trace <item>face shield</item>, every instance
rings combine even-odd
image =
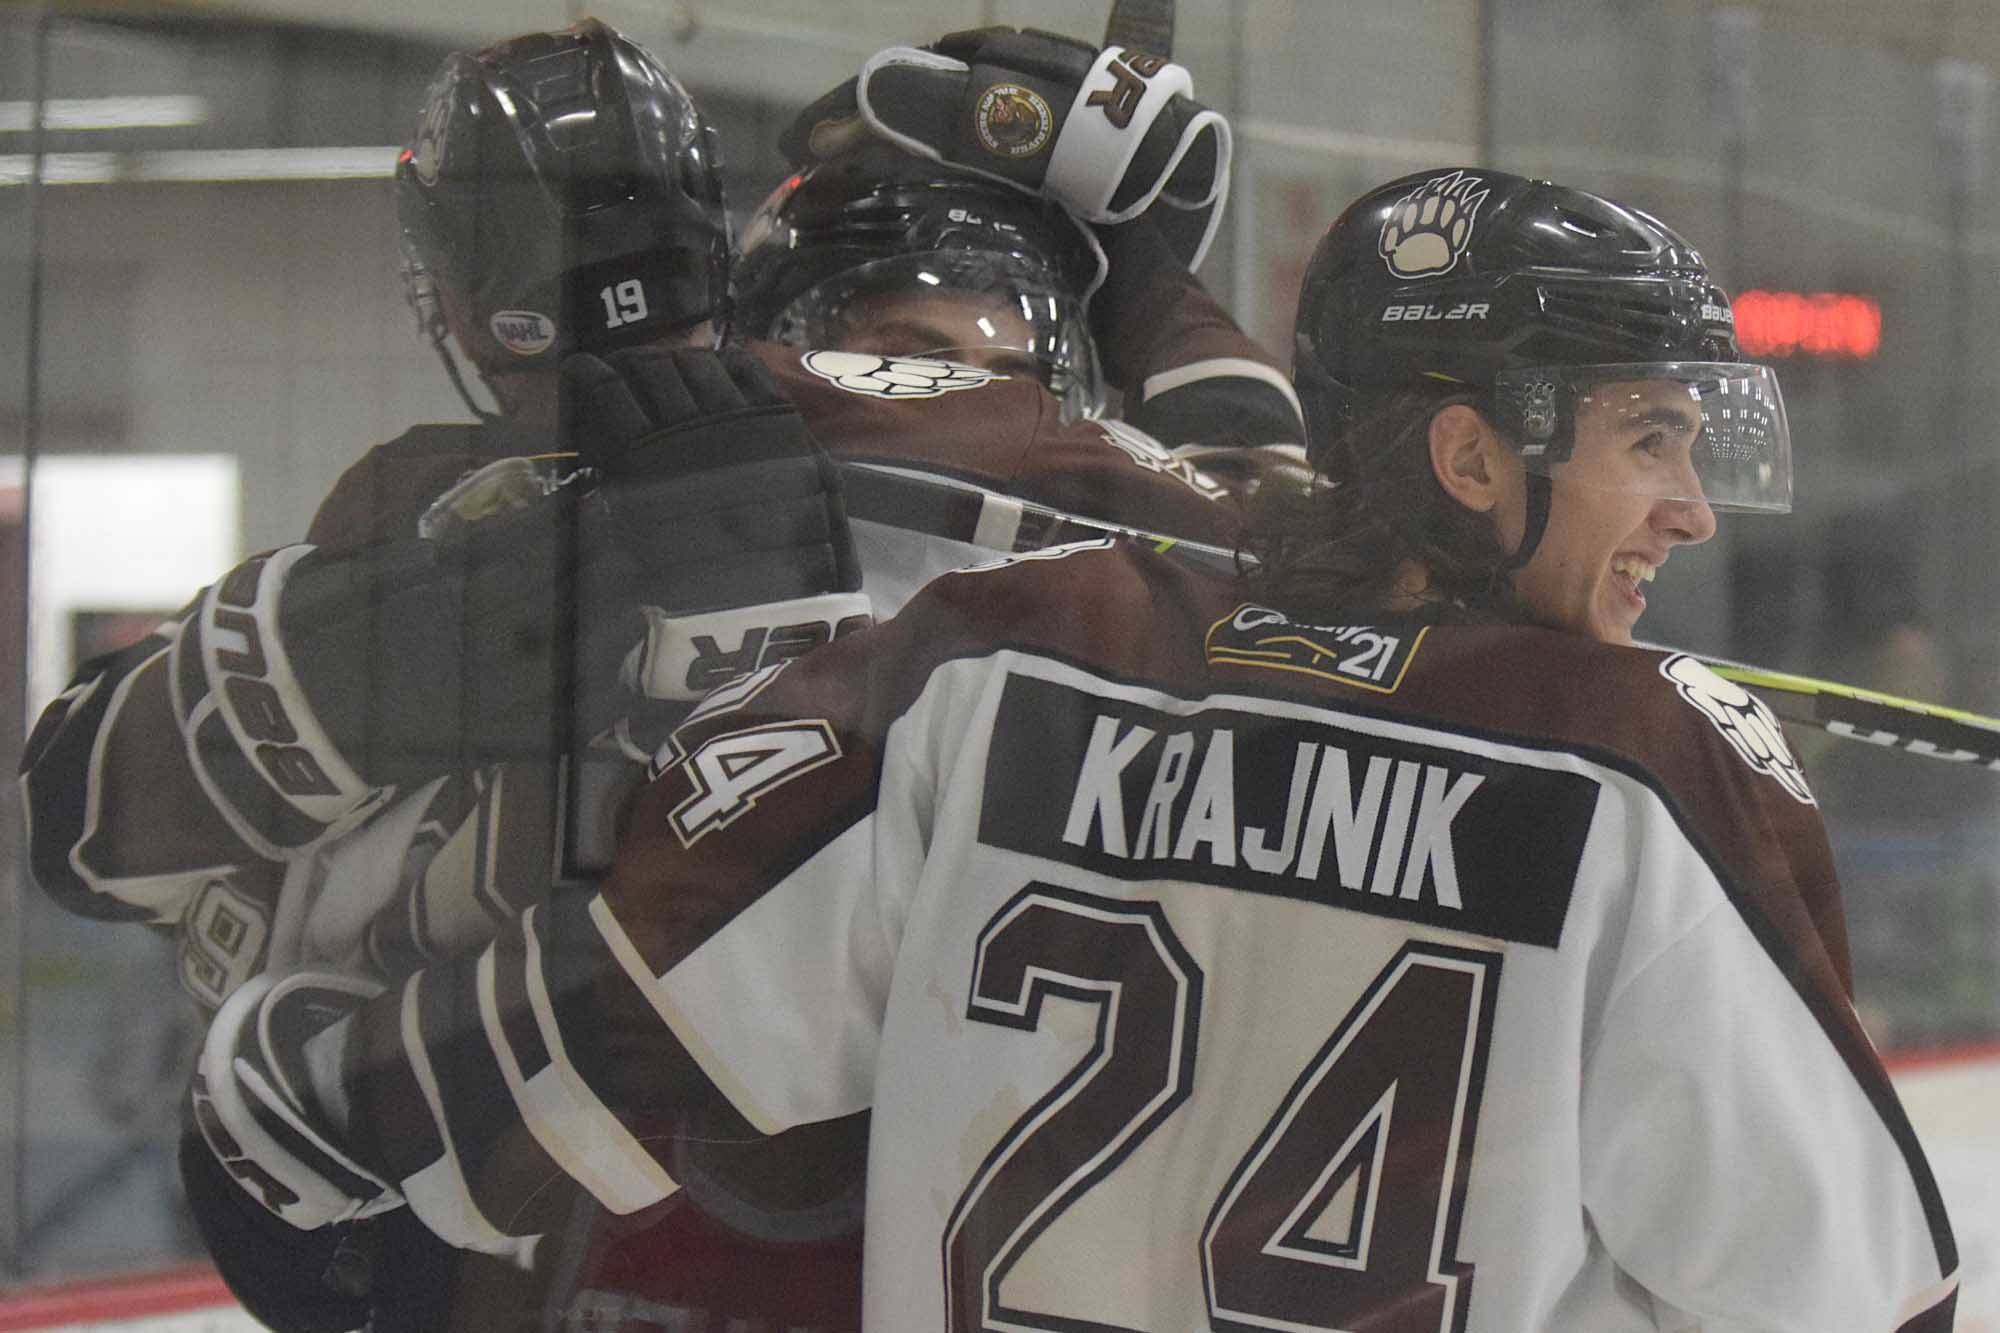
[[[1064,291],[1046,266],[1027,256],[963,250],[942,250],[891,257],[848,268],[806,290],[780,311],[766,336],[799,347],[950,360],[1002,374],[1035,378],[1062,401],[1065,418],[1094,417],[1103,409],[1103,386],[1082,302]]]
[[[1789,428],[1775,373],[1763,365],[1716,362],[1657,362],[1531,368],[1501,372],[1494,380],[1501,430],[1520,443],[1522,460],[1530,472],[1657,499],[1702,502],[1716,510],[1782,513],[1790,511],[1792,478]]]

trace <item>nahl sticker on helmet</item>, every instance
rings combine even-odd
[[[1456,171],[1427,181],[1393,205],[1379,237],[1378,250],[1393,275],[1404,278],[1434,276],[1451,271],[1471,241],[1477,212],[1488,195],[1481,178]]]
[[[1379,693],[1394,693],[1427,630],[1421,628],[1413,635],[1367,626],[1320,626],[1295,623],[1275,609],[1246,603],[1210,627],[1204,646],[1209,663],[1301,673]]]
[[[805,352],[801,363],[814,374],[849,392],[890,399],[935,398],[952,391],[977,388],[1008,376],[957,363],[926,358],[880,356],[876,354],[823,350]]]
[[[494,313],[489,320],[489,327],[496,341],[513,353],[523,356],[537,355],[549,349],[556,341],[556,326],[554,321],[541,313],[523,310],[502,310]]]
[[[1808,805],[1816,805],[1799,764],[1790,751],[1778,721],[1766,703],[1738,685],[1722,678],[1700,661],[1685,654],[1673,654],[1660,663],[1659,672],[1674,684],[1679,695],[1703,714],[1754,771],[1774,778],[1795,800]]]

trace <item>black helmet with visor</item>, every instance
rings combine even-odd
[[[1103,383],[1088,325],[1087,300],[1102,279],[1105,259],[1090,232],[1055,204],[883,147],[872,147],[805,167],[767,196],[747,225],[734,276],[732,333],[802,346],[956,360],[1037,375],[1073,416],[1094,416],[1103,406]]]
[[[553,366],[568,350],[600,351],[649,340],[721,316],[727,292],[730,243],[717,141],[685,90],[648,52],[597,20],[586,20],[562,31],[528,34],[447,58],[429,89],[415,140],[398,158],[396,180],[406,286],[424,329],[442,347],[445,328],[437,297],[440,286],[491,340],[479,367],[486,376]]]
[[[1363,396],[1420,383],[1463,385],[1480,392],[1495,426],[1520,454],[1532,480],[1530,527],[1516,560],[1525,561],[1546,521],[1547,478],[1571,456],[1579,413],[1640,414],[1687,438],[1686,466],[1656,468],[1633,481],[1658,498],[1704,502],[1716,509],[1785,512],[1791,504],[1790,436],[1776,376],[1770,368],[1741,360],[1730,305],[1692,246],[1652,216],[1584,191],[1479,168],[1445,168],[1404,177],[1365,195],[1341,214],[1307,267],[1296,324],[1295,377],[1316,458],[1337,481],[1342,470],[1339,442]]]

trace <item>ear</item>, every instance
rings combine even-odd
[[[1429,453],[1433,474],[1446,493],[1463,506],[1476,512],[1491,513],[1504,501],[1512,473],[1507,449],[1485,417],[1469,405],[1454,404],[1434,413],[1429,426]]]

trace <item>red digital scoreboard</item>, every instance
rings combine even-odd
[[[1757,359],[1802,358],[1839,361],[1864,361],[1873,359],[1880,351],[1882,318],[1879,304],[1871,297],[1848,293],[1806,293],[1752,289],[1737,296],[1732,303],[1738,344],[1746,357]]]

